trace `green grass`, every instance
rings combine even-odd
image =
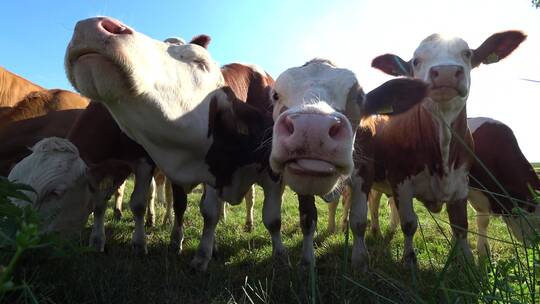
[[[316,268],[311,270],[297,267],[301,252],[302,233],[300,228],[296,196],[290,191],[285,192],[282,215],[282,236],[289,253],[292,267],[273,267],[271,256],[271,242],[261,220],[261,207],[262,191],[257,188],[254,232],[243,233],[244,205],[229,207],[227,221],[219,223],[216,236],[219,249],[217,257],[212,260],[206,273],[192,272],[188,264],[195,253],[202,228],[202,220],[198,208],[199,193],[190,194],[185,223],[184,251],[178,256],[168,251],[170,227],[164,228],[160,226],[164,211],[162,205],[157,208],[157,227],[147,229],[149,254],[145,256],[133,256],[130,243],[133,224],[129,209],[125,203],[124,218],[119,222],[113,222],[111,208],[107,212],[107,248],[104,254],[77,250],[65,256],[57,257],[45,250],[32,252],[24,257],[16,274],[19,280],[31,283],[38,302],[73,303],[359,303],[409,303],[416,302],[439,303],[476,303],[481,302],[504,303],[538,302],[540,293],[539,266],[525,274],[528,265],[540,264],[538,248],[526,251],[519,246],[513,246],[506,227],[500,218],[491,220],[489,234],[502,241],[491,240],[492,259],[486,275],[481,276],[477,268],[460,267],[453,263],[446,264],[451,247],[448,241],[451,235],[445,212],[431,216],[420,203],[414,205],[419,217],[420,226],[415,238],[419,264],[418,270],[407,269],[400,263],[404,238],[399,230],[392,239],[386,234],[389,208],[383,202],[381,210],[382,239],[367,233],[367,244],[370,251],[370,272],[366,274],[351,273],[349,265],[351,237],[347,245],[344,233],[326,234],[327,208],[324,202],[317,200],[319,218],[316,239]],[[10,296],[10,302],[32,302],[23,293]],[[470,231],[476,231],[474,212],[469,209]],[[81,246],[87,243],[90,231],[89,224],[80,239]],[[475,248],[476,234],[469,233],[469,243]],[[533,299],[531,291],[537,289]],[[339,207],[338,218],[342,215]]]

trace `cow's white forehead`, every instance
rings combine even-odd
[[[423,40],[415,51],[414,53],[414,57],[427,58],[431,58],[443,56],[447,56],[460,55],[463,50],[468,50],[469,48],[468,44],[462,39],[457,37],[451,38],[447,38],[442,36],[438,34],[433,34]]]
[[[14,166],[7,179],[30,185],[37,193],[28,193],[29,197],[35,202],[43,197],[46,193],[59,187],[69,188],[85,171],[86,167],[85,163],[80,158],[77,148],[67,140],[58,138],[48,138],[39,142],[32,148],[33,152]]]
[[[356,75],[351,71],[346,69],[338,68],[328,61],[324,60],[316,59],[305,64],[304,66],[291,68],[282,73],[275,82],[275,90],[279,95],[279,101],[286,106],[291,107],[301,104],[312,103],[325,102],[340,110],[344,110],[346,105],[348,94],[350,90],[357,82]]]

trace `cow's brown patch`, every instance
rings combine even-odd
[[[500,123],[485,123],[472,134],[475,145],[475,154],[511,196],[516,199],[512,201],[506,196],[504,192],[482,167],[479,162],[475,162],[472,167],[470,173],[471,177],[470,182],[471,187],[489,191],[486,195],[489,199],[491,211],[496,214],[507,214],[511,212],[514,207],[514,203],[518,206],[530,212],[534,210],[535,202],[532,201],[533,197],[529,189],[528,184],[533,189],[540,191],[540,181],[534,169],[522,153],[520,149],[517,141],[511,129],[507,126]],[[528,204],[521,201],[529,202]]]

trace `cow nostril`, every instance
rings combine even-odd
[[[341,122],[341,120],[338,120],[330,127],[329,132],[329,136],[332,138],[336,137],[340,132],[342,127]]]
[[[104,30],[112,34],[131,34],[133,33],[130,29],[118,22],[114,21],[110,19],[104,19],[101,21],[101,25]]]
[[[294,132],[294,125],[293,121],[290,116],[286,116],[284,119],[284,123],[283,123],[289,135],[293,134]]]
[[[439,76],[439,72],[437,70],[433,70],[433,68],[430,72],[430,75],[432,79],[437,78]]]
[[[455,78],[458,79],[463,78],[464,74],[464,72],[462,68],[461,68],[457,69],[457,70],[455,74]]]

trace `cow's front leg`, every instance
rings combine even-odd
[[[466,198],[462,199],[456,200],[447,203],[447,211],[449,218],[450,223],[452,227],[453,240],[456,244],[458,251],[458,256],[464,257],[466,263],[473,263],[474,261],[472,253],[467,239],[468,231],[467,206],[467,199]]]
[[[402,260],[404,265],[411,267],[416,267],[417,260],[413,242],[414,236],[418,226],[418,219],[413,207],[413,197],[412,186],[409,182],[405,182],[398,186],[396,191],[394,191],[394,201],[398,209],[402,231],[404,235],[404,247]]]
[[[154,166],[148,163],[147,159],[140,159],[137,163],[135,170],[135,183],[133,192],[130,199],[130,208],[133,214],[135,226],[132,238],[132,244],[136,253],[146,254],[147,250],[146,237],[144,219],[147,207],[148,199],[152,181]]]
[[[299,205],[300,223],[303,235],[302,256],[300,263],[300,265],[304,266],[308,266],[314,263],[315,259],[314,248],[314,235],[317,223],[317,212],[315,204],[315,199],[313,195],[298,195]]]
[[[274,261],[278,264],[282,264],[289,265],[288,255],[281,239],[281,235],[280,231],[281,225],[281,210],[282,196],[284,189],[284,185],[280,182],[275,182],[269,175],[264,178],[262,183],[263,193],[264,191],[263,210],[263,222],[271,237],[272,245],[272,254]]]
[[[201,271],[206,271],[210,260],[212,256],[216,227],[219,220],[220,206],[222,203],[217,194],[217,190],[211,186],[205,185],[204,190],[204,194],[201,200],[200,209],[204,221],[203,230],[198,250],[195,256],[191,262],[191,266],[196,270]]]
[[[367,225],[367,198],[369,190],[364,190],[368,187],[364,187],[364,180],[359,177],[354,177],[351,182],[351,204],[349,216],[350,218],[350,226],[353,236],[352,257],[351,255],[352,266],[355,271],[366,272],[369,266],[369,256],[365,242],[365,233]]]
[[[94,248],[97,252],[104,252],[106,238],[105,234],[104,221],[104,217],[106,209],[106,203],[107,203],[105,191],[103,189],[99,189],[94,195],[93,200],[94,209],[93,210],[94,220],[92,230],[90,236],[90,247]]]
[[[252,232],[253,228],[253,214],[255,199],[255,185],[252,185],[248,191],[245,196],[246,208],[246,216],[244,228],[244,231],[248,232]]]
[[[328,207],[328,214],[327,231],[331,234],[335,233],[336,227],[335,220],[336,216],[336,212],[339,202],[340,195],[339,197],[338,195],[337,199],[327,203]]]
[[[174,214],[174,220],[173,227],[171,233],[170,244],[170,248],[174,253],[180,254],[182,250],[182,245],[184,237],[183,228],[183,220],[184,216],[187,206],[187,194],[183,186],[178,185],[171,182],[172,202]]]

